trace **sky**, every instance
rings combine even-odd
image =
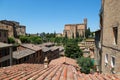
[[[99,12],[101,5],[101,0],[0,0],[0,20],[10,20],[20,22],[21,25],[25,25],[26,27],[26,32],[29,33],[40,33],[44,32],[49,33],[47,32],[51,33],[55,32],[58,33],[62,33],[64,28],[64,25],[67,24],[74,24],[83,23],[83,19],[86,18],[87,18],[88,22],[88,25],[87,25],[91,30],[92,31],[98,30],[99,28]]]

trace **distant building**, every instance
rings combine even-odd
[[[62,33],[58,33],[57,32],[56,37],[63,37],[63,34]]]
[[[65,37],[72,38],[81,37],[79,36],[85,37],[85,31],[87,28],[87,19],[84,19],[84,23],[80,24],[66,24],[64,28],[63,35]]]
[[[0,29],[0,42],[2,42],[7,43],[8,41],[8,30]]]
[[[12,65],[12,45],[0,42],[0,67],[3,67]]]
[[[78,45],[83,52],[83,56],[86,57],[94,58],[94,52],[95,44],[95,40],[93,39],[86,39],[86,40],[79,43],[78,44]]]
[[[116,74],[120,73],[120,7],[119,9],[120,5],[120,0],[102,0],[102,4],[100,12],[100,23],[101,27],[100,25],[101,31],[101,40],[102,50],[102,54],[101,58],[102,56],[101,71],[104,73],[112,73]]]
[[[3,29],[8,30],[8,37],[17,37],[21,35],[25,35],[26,33],[26,27],[22,25],[19,24],[19,22],[11,21],[5,20],[1,20],[0,23],[0,29]]]

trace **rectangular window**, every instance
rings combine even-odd
[[[1,67],[9,66],[10,64],[10,60],[9,59],[1,63]]]
[[[1,31],[0,33],[0,38],[1,36]]]
[[[117,44],[118,34],[118,27],[114,27],[113,29],[114,39],[114,44],[116,45]]]
[[[0,50],[0,54],[1,52],[0,57],[3,57],[9,55],[9,48],[2,48],[4,49]]]
[[[5,31],[4,33],[4,37],[6,37],[7,36]]]
[[[111,60],[111,67],[113,68],[115,65],[115,57],[112,57]]]
[[[0,61],[0,67],[2,67],[2,63]]]
[[[105,57],[105,63],[108,63],[108,54],[106,54]]]

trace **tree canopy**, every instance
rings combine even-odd
[[[8,38],[8,43],[13,43],[11,44],[15,43],[15,39],[11,37]]]
[[[37,36],[20,36],[20,39],[22,43],[30,43],[37,44],[41,44],[42,42],[42,41],[41,37]]]
[[[80,57],[82,58],[78,58],[77,61],[79,65],[81,68],[81,70],[79,70],[83,73],[87,73],[86,74],[90,73],[90,69],[93,69],[94,64],[93,63],[91,58],[87,57]]]
[[[82,52],[79,47],[76,41],[75,40],[71,40],[70,42],[69,40],[65,46],[65,56],[76,59],[77,58],[82,56],[83,55]]]

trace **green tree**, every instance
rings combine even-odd
[[[30,43],[30,37],[28,36],[20,36],[20,39],[22,43]]]
[[[64,37],[62,40],[62,44],[65,46],[67,42],[68,38]]]
[[[86,29],[85,33],[85,37],[88,38],[89,37],[91,33],[90,28]]]
[[[90,69],[92,69],[94,65],[91,59],[92,58],[86,57],[80,57],[82,58],[78,58],[77,61],[79,65],[81,68],[81,72],[84,73],[89,74],[90,73]]]
[[[8,38],[8,43],[15,43],[15,39],[11,37]]]
[[[32,42],[35,44],[41,44],[42,42],[41,38],[37,38]]]
[[[74,42],[72,43],[70,42],[66,44],[65,49],[65,56],[76,59],[77,58],[82,56],[83,54],[78,45],[76,45],[78,44]]]
[[[56,35],[56,31],[55,30],[53,36],[55,39]]]
[[[65,38],[68,38],[67,32],[65,32]]]

